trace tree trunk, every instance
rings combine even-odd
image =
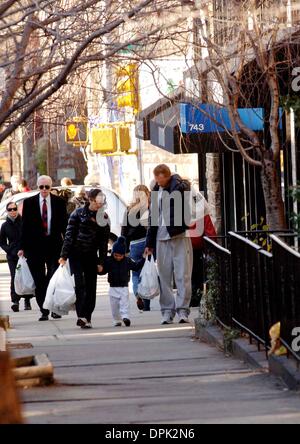
[[[269,159],[265,157],[262,162],[261,177],[263,191],[266,209],[266,222],[269,227],[269,230],[281,230],[286,229],[285,215],[284,210],[284,204],[282,199],[279,178],[277,167],[277,163],[273,159]],[[267,154],[271,154],[268,151]]]
[[[12,370],[11,364],[10,357],[8,352],[0,352],[0,424],[20,424],[23,422],[22,419],[20,406],[15,383],[15,379]]]

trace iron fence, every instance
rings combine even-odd
[[[279,236],[271,235],[273,260],[275,308],[277,319],[281,321],[281,338],[283,343],[288,349],[291,354],[296,354],[300,360],[300,351],[293,350],[292,344],[294,339],[293,330],[296,327],[300,327],[300,253],[289,246]]]
[[[213,285],[216,290],[217,296],[215,303],[215,313],[217,321],[224,326],[231,326],[232,320],[232,303],[231,280],[231,260],[230,258],[231,254],[227,247],[228,242],[228,238],[222,237],[214,237],[212,238],[204,237],[206,245],[206,263],[208,266],[206,272],[206,277],[212,281],[208,286]],[[209,287],[207,291],[211,291]]]
[[[253,338],[257,341],[258,345],[262,344],[267,349],[268,337],[267,331],[268,321],[266,318],[265,303],[263,292],[262,275],[263,270],[262,267],[263,260],[259,252],[263,248],[237,233],[230,232],[231,240],[232,293],[233,307],[233,321],[236,326],[249,334],[251,339]],[[268,280],[270,276],[263,277]]]
[[[280,321],[282,343],[295,358],[300,362],[300,352],[294,349],[292,345],[294,340],[293,329],[300,326],[300,254],[295,248],[295,234],[289,231],[267,232],[259,230],[255,232],[230,232],[228,237],[212,239],[205,237],[206,263],[215,263],[214,274],[215,282],[207,285],[215,285],[219,291],[215,309],[218,322],[229,327],[235,327],[249,334],[250,341],[255,340],[259,349],[262,345],[267,352],[270,345],[269,331],[271,326]]]

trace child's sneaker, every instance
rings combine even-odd
[[[114,321],[113,324],[114,327],[118,327],[122,326],[122,325],[121,321]]]
[[[11,307],[12,311],[17,312],[19,312],[19,303],[13,303]]]
[[[129,319],[125,318],[123,318],[123,321],[126,327],[129,327],[131,325],[131,321]]]
[[[32,309],[31,305],[30,300],[26,300],[25,298],[24,306],[24,310],[32,310]]]

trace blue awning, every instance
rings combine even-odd
[[[197,133],[209,133],[229,131],[233,129],[232,128],[227,108],[221,108],[211,104],[199,104],[197,107],[191,104],[183,103],[180,106],[180,123],[181,131],[186,134]],[[264,127],[264,108],[244,108],[238,110],[239,115],[247,127],[255,131],[263,131]],[[282,129],[282,109],[280,109],[280,119],[279,128]],[[238,125],[235,129],[239,130]]]

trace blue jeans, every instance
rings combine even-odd
[[[146,243],[145,239],[141,239],[140,241],[134,241],[134,243],[130,243],[130,256],[134,261],[138,261],[142,259],[145,248]],[[132,271],[132,276],[133,292],[136,297],[137,297],[137,291],[140,278],[140,271],[136,272],[137,271]],[[150,308],[150,300],[143,299],[144,305],[144,309],[149,310]]]

